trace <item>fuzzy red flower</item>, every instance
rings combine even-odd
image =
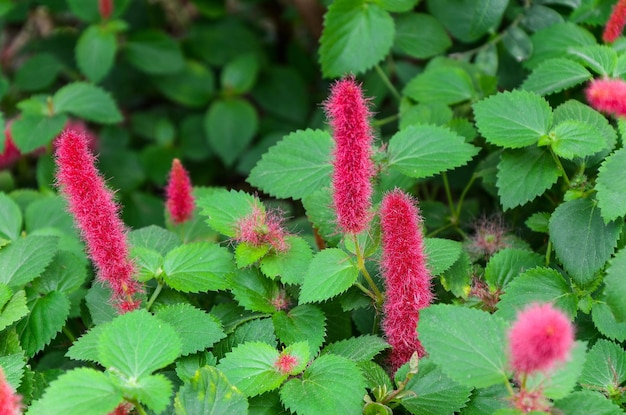
[[[325,109],[332,128],[335,143],[333,164],[334,168],[332,180],[333,194],[333,206],[337,216],[337,222],[344,233],[356,234],[366,229],[371,216],[370,212],[371,204],[372,187],[371,180],[374,174],[374,165],[372,159],[372,145],[373,135],[369,120],[371,114],[368,107],[368,100],[364,97],[360,86],[353,78],[349,77],[339,81],[333,85],[329,99],[325,103]]]
[[[596,79],[591,81],[585,92],[587,100],[592,107],[602,112],[614,114],[620,116],[626,116],[626,81],[619,79]]]
[[[113,11],[114,3],[113,5],[113,0],[99,0],[98,3],[100,16],[104,20],[108,19],[111,15]]]
[[[0,415],[18,415],[22,413],[22,400],[20,395],[16,393],[6,379],[2,367],[0,367]]]
[[[99,280],[108,282],[112,290],[112,301],[120,313],[137,309],[141,302],[135,297],[141,289],[134,277],[135,265],[130,259],[125,227],[118,214],[119,210],[112,193],[106,186],[105,182],[95,166],[95,158],[89,150],[86,136],[73,130],[65,130],[57,140],[56,159],[57,169],[57,182],[68,202],[68,207],[81,234],[86,243],[88,253],[97,268]]]
[[[426,354],[417,336],[417,328],[420,310],[428,306],[432,300],[430,273],[426,266],[419,210],[410,196],[397,189],[384,196],[381,208],[382,256],[381,269],[386,288],[383,328],[388,342],[392,347],[390,360],[392,368],[396,370],[410,359],[411,355],[417,351],[420,357]]]
[[[166,204],[167,210],[173,222],[179,224],[191,219],[194,208],[194,200],[191,182],[188,173],[184,168],[178,159],[173,159],[172,166],[166,190],[167,199]]]
[[[519,313],[515,322],[508,333],[510,363],[511,367],[518,375],[531,373],[537,371],[548,371],[557,363],[567,359],[573,346],[574,340],[574,330],[569,318],[561,311],[555,308],[550,304],[533,304]]]
[[[298,360],[295,356],[282,352],[274,364],[274,366],[281,374],[285,375],[290,373],[298,365]]]
[[[258,206],[254,205],[250,214],[239,220],[236,226],[235,236],[235,240],[240,243],[244,242],[257,247],[263,245],[269,245],[277,252],[285,252],[289,249],[289,245],[285,238],[288,236],[288,232],[284,229],[283,224],[284,220],[280,213],[275,211],[271,211],[267,212]]]
[[[602,37],[605,43],[611,43],[615,41],[622,33],[623,29],[626,24],[626,0],[618,0],[617,4],[614,7],[605,27]]]

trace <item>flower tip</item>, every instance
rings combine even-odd
[[[172,160],[172,166],[166,190],[167,201],[166,206],[170,217],[175,224],[179,224],[188,221],[192,217],[195,204],[195,199],[193,195],[193,189],[189,175],[178,158]]]

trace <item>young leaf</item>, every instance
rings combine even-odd
[[[606,142],[598,129],[591,125],[580,121],[568,120],[557,124],[549,133],[551,147],[558,156],[567,159],[572,159],[576,157],[581,157],[590,156],[606,147]]]
[[[234,414],[244,414],[248,413],[248,403],[245,396],[235,387],[230,383],[223,373],[214,367],[208,366],[204,366],[198,370],[192,378],[181,386],[175,398],[174,405],[176,415],[189,415],[202,414],[211,415]]]
[[[164,280],[170,287],[183,292],[198,292],[223,290],[229,287],[227,277],[235,270],[231,253],[225,248],[215,244],[206,242],[196,242],[181,246],[169,252],[163,261]]]
[[[40,275],[52,260],[57,250],[58,238],[49,236],[30,235],[25,238],[18,239],[10,245],[0,250],[0,283],[6,284],[12,288],[20,288]]]
[[[289,251],[282,253],[272,253],[264,257],[260,263],[260,270],[267,276],[271,278],[275,278],[279,276],[282,283],[287,284],[302,284],[310,263],[313,258],[313,252],[308,242],[304,238],[293,236],[289,236],[285,239],[289,245]]]
[[[91,82],[97,83],[101,81],[109,72],[114,62],[117,45],[115,32],[99,25],[92,25],[85,29],[78,41],[76,47],[76,61],[79,68]]]
[[[620,385],[626,380],[626,352],[616,343],[603,339],[599,339],[594,345],[589,352],[579,382],[589,388],[598,388],[605,393],[611,393],[619,389]]]
[[[161,32],[154,30],[143,30],[135,33],[129,38],[124,47],[126,59],[134,66],[141,71],[150,74],[158,75],[175,73],[183,68],[184,62],[183,55],[180,47],[173,37]]]
[[[520,90],[498,93],[473,105],[477,126],[480,132],[490,143],[507,148],[518,148],[528,146],[535,143],[548,132],[552,123],[552,111],[547,101],[540,96],[530,92]]]
[[[370,335],[362,335],[364,336],[354,337],[333,343],[328,345],[322,350],[321,354],[332,354],[344,357],[356,362],[368,361],[378,354],[382,351],[390,347],[387,343],[378,336]]]
[[[22,228],[23,219],[19,206],[8,196],[4,193],[0,193],[0,238],[5,238],[11,240],[16,240],[18,237]]]
[[[365,393],[365,381],[356,363],[339,356],[328,354],[315,359],[305,371],[301,378],[292,378],[281,388],[280,393],[281,400],[285,406],[299,415],[340,414],[354,414],[362,412],[362,397]]]
[[[235,259],[237,268],[246,268],[260,260],[264,256],[268,253],[270,249],[270,245],[266,244],[258,246],[253,245],[248,243],[244,241],[244,242],[239,243],[235,249]]]
[[[21,117],[13,122],[10,128],[16,146],[21,152],[26,153],[33,151],[40,147],[48,145],[63,129],[67,121],[67,117],[63,114],[59,114],[51,116],[37,114],[23,113]]]
[[[361,0],[339,0],[332,3],[325,15],[323,32],[320,41],[320,61],[323,75],[328,78],[340,77],[347,73],[359,74],[364,72],[381,61],[389,52],[393,43],[394,35],[394,22],[390,14],[375,3],[366,4]]]
[[[606,398],[601,393],[590,391],[577,391],[560,400],[555,403],[554,408],[565,414],[572,413],[570,414],[578,413],[588,415],[620,415],[624,413],[618,406]]]
[[[521,62],[527,59],[532,54],[533,48],[532,42],[526,32],[518,26],[510,26],[504,33],[502,40],[503,45],[507,51],[516,61]]]
[[[569,59],[556,58],[547,60],[538,65],[523,83],[521,88],[528,91],[536,93],[543,96],[553,94],[580,84],[592,78],[591,73],[581,65]]]
[[[329,185],[332,168],[330,161],[330,155],[333,142],[331,137],[326,131],[306,129],[294,132],[286,136],[266,153],[252,170],[247,180],[250,184],[275,197],[299,199]]]
[[[603,220],[607,223],[620,217],[626,215],[626,181],[621,179],[626,161],[626,148],[621,148],[605,159],[599,170],[596,185],[598,204]]]
[[[238,221],[252,213],[254,205],[264,210],[263,206],[257,198],[245,192],[222,189],[218,189],[209,196],[199,199],[196,203],[202,210],[202,214],[208,217],[207,222],[211,228],[227,236],[231,237],[235,236]]]
[[[326,300],[342,293],[352,286],[357,279],[359,271],[350,256],[341,249],[334,248],[330,248],[317,253],[310,264],[302,286],[299,299],[300,303],[317,302]]]
[[[53,104],[56,113],[68,113],[88,121],[105,124],[113,124],[122,121],[122,116],[115,102],[109,94],[102,89],[94,85],[83,82],[75,82],[67,85],[57,91],[53,97]]]
[[[442,24],[436,19],[428,14],[416,13],[407,13],[399,16],[395,19],[396,32],[394,45],[405,53],[414,58],[423,59],[438,55],[446,51],[452,44],[452,43]]]
[[[478,152],[477,148],[465,142],[464,138],[444,127],[424,125],[413,125],[397,133],[390,139],[388,151],[389,167],[397,169],[404,174],[414,178],[423,178],[464,165],[474,157]]]
[[[462,247],[460,243],[448,239],[438,238],[425,238],[424,242],[424,246],[429,270],[433,276],[437,276],[448,270],[459,258],[462,251]]]
[[[181,354],[181,341],[176,331],[171,326],[144,310],[137,310],[117,317],[110,323],[106,327],[99,336],[99,361],[107,368],[114,368],[125,376],[137,379],[165,366],[173,362]]]
[[[421,311],[419,327],[420,340],[434,362],[441,367],[446,375],[463,385],[481,388],[496,384],[505,381],[508,377],[506,370],[507,365],[504,347],[506,325],[504,321],[483,311],[450,305],[438,304],[429,307]]]
[[[604,291],[606,296],[606,300],[617,320],[622,322],[626,322],[626,303],[624,300],[626,297],[626,278],[623,277],[626,275],[626,248],[622,248],[611,261],[605,277],[604,279],[605,287]]]
[[[28,415],[45,415],[53,413],[71,415],[105,415],[113,411],[122,401],[122,393],[110,379],[103,373],[87,368],[78,368],[63,374],[51,383],[40,400],[35,401],[28,411]]]
[[[290,345],[295,343],[304,341],[308,342],[310,351],[316,353],[323,343],[326,332],[326,318],[323,312],[315,306],[311,305],[299,305],[287,312],[283,311],[279,311],[272,316],[272,319],[277,337],[286,345]]]
[[[406,86],[403,91],[403,94],[419,102],[428,103],[439,103],[449,105],[458,103],[472,99],[476,94],[473,82],[469,74],[464,70],[458,67],[450,66],[439,66],[441,67],[430,68],[413,78]]]
[[[222,330],[219,321],[214,317],[200,309],[194,307],[188,304],[181,303],[173,305],[170,305],[159,309],[155,314],[157,318],[169,324],[177,332],[182,343],[180,355],[185,356],[208,348],[226,336]]]
[[[508,283],[514,280],[521,273],[529,269],[542,265],[544,261],[542,256],[531,251],[513,248],[506,248],[496,253],[489,261],[485,269],[485,279],[491,288],[501,290],[506,287]]]
[[[277,309],[273,302],[279,295],[279,289],[276,283],[263,275],[255,268],[249,269],[237,270],[230,280],[230,288],[238,304],[248,310],[264,313],[274,313]]]
[[[590,282],[593,278],[595,273],[600,270],[611,256],[617,243],[621,229],[620,225],[613,222],[605,224],[596,205],[589,199],[577,199],[561,204],[554,212],[549,222],[550,235],[556,254],[563,264],[565,268],[577,283],[583,285]]]
[[[162,273],[163,257],[157,252],[148,248],[138,247],[133,247],[131,250],[131,256],[138,268],[135,278],[140,281],[148,281],[154,278],[160,278]]]

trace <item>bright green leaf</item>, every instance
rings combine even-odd
[[[442,24],[436,19],[430,15],[419,13],[408,13],[398,16],[395,21],[396,31],[394,45],[410,56],[419,59],[423,59],[438,55],[446,51],[452,44],[452,43]]]
[[[128,379],[123,377],[120,383],[120,388],[125,396],[142,403],[153,411],[158,414],[162,413],[170,403],[172,391],[172,382],[162,374],[157,374],[142,377],[138,379]]]
[[[60,292],[54,291],[44,295],[40,295],[37,293],[28,293],[28,306],[31,311],[27,317],[18,322],[17,326],[17,330],[20,336],[22,346],[26,352],[28,356],[32,357],[50,343],[62,329],[70,313],[70,302],[66,295]]]
[[[599,339],[590,350],[587,357],[580,380],[580,383],[588,388],[598,388],[605,392],[609,392],[616,391],[626,379],[626,351],[619,345],[613,342],[603,339]]]
[[[135,277],[138,281],[144,282],[154,278],[160,278],[162,273],[163,257],[157,252],[148,248],[138,247],[132,247],[130,254],[138,268]]]
[[[520,274],[529,269],[542,265],[545,259],[540,255],[534,252],[515,248],[506,248],[496,253],[489,261],[485,269],[485,279],[492,289],[496,289],[503,290],[509,282],[513,281]]]
[[[603,220],[607,222],[617,219],[619,217],[626,215],[626,180],[623,180],[623,172],[626,165],[626,148],[621,148],[605,159],[599,170],[596,185],[598,204]]]
[[[611,261],[604,279],[605,287],[604,291],[606,295],[606,300],[617,320],[621,322],[626,322],[626,301],[623,300],[626,298],[626,248],[622,248]]]
[[[622,415],[623,413],[622,409],[598,392],[588,391],[577,391],[560,400],[555,403],[554,408],[565,414],[605,415]]]
[[[235,249],[235,257],[236,263],[238,268],[245,268],[255,263],[265,256],[269,252],[270,248],[270,244],[264,244],[257,246],[250,244],[246,242],[240,242]]]
[[[163,256],[181,244],[179,238],[172,232],[157,226],[152,225],[144,228],[134,230],[129,233],[129,243],[134,247],[145,248],[156,252]]]
[[[430,68],[413,78],[406,86],[403,91],[403,94],[419,102],[434,102],[449,105],[458,103],[472,99],[475,94],[475,88],[472,80],[469,74],[464,70],[458,67],[444,66],[439,67]]]
[[[421,0],[376,0],[376,3],[386,10],[392,12],[407,12],[413,9]]]
[[[595,45],[597,43],[595,37],[587,30],[571,22],[566,22],[552,25],[544,29],[537,31],[531,38],[533,45],[533,55],[524,64],[530,68],[534,68],[549,59],[567,57],[570,47]]]
[[[550,144],[556,155],[566,159],[572,159],[576,157],[582,157],[589,156],[605,148],[606,142],[598,129],[591,125],[580,121],[569,120],[559,123],[550,131],[549,136],[551,141]]]
[[[536,67],[524,82],[521,87],[525,90],[536,93],[543,96],[559,92],[563,90],[580,84],[592,78],[592,75],[581,65],[569,59],[557,58],[553,59],[549,59],[543,62]]]
[[[448,270],[458,259],[460,256],[462,251],[462,247],[460,243],[448,239],[438,238],[424,238],[424,248],[427,260],[429,270],[433,276],[437,276]]]
[[[300,303],[317,302],[326,300],[342,293],[352,286],[357,279],[359,273],[358,269],[351,258],[342,250],[335,248],[328,248],[316,254],[310,264],[302,286],[299,299]]]
[[[248,310],[265,313],[272,313],[276,311],[276,307],[273,301],[277,300],[280,294],[279,289],[276,283],[262,274],[255,268],[248,268],[250,269],[237,270],[231,279],[230,288],[237,303],[242,307]]]
[[[311,351],[315,353],[323,343],[326,332],[326,318],[324,314],[318,307],[311,305],[298,305],[287,312],[281,311],[274,314],[272,318],[276,333],[281,342],[288,345],[304,341],[308,342]]]
[[[5,238],[11,240],[16,240],[18,237],[22,228],[23,220],[21,211],[18,205],[8,196],[4,193],[0,193],[0,238]]]
[[[109,323],[104,323],[93,327],[74,342],[66,354],[67,357],[74,360],[81,360],[99,363],[99,353],[98,351],[100,336]]]
[[[301,284],[308,269],[310,263],[313,257],[313,252],[310,245],[305,239],[295,236],[289,236],[285,239],[289,245],[289,250],[286,252],[273,252],[263,258],[260,263],[260,268],[263,273],[272,279],[280,276],[280,281],[286,284]]]
[[[526,32],[518,26],[510,26],[504,33],[502,40],[504,46],[508,52],[516,61],[520,62],[526,60],[532,53],[533,47],[532,42]]]
[[[626,322],[618,322],[609,306],[606,303],[598,302],[593,304],[592,311],[592,319],[594,324],[600,333],[608,338],[618,340],[619,342],[626,340]]]
[[[612,48],[606,45],[595,45],[591,46],[576,46],[568,48],[568,53],[579,61],[584,65],[603,77],[607,77],[612,74],[616,66],[617,60],[617,52]]]
[[[47,145],[61,132],[67,121],[67,116],[60,114],[51,116],[27,113],[23,113],[21,117],[13,122],[10,127],[13,139],[20,152],[27,153]]]
[[[0,307],[0,331],[4,330],[7,327],[20,319],[29,313],[29,310],[27,306],[26,294],[24,290],[19,290],[11,296],[9,301]],[[7,290],[11,293],[7,286],[3,285]]]
[[[113,65],[117,48],[116,34],[104,27],[97,25],[92,25],[85,29],[81,35],[76,46],[76,61],[79,68],[91,82],[97,83],[101,81],[109,72]]]
[[[67,85],[56,92],[53,97],[53,104],[56,113],[68,113],[76,116],[88,121],[105,124],[113,124],[122,121],[122,116],[115,102],[108,92],[94,85],[83,82],[75,82]]]
[[[356,362],[368,361],[372,359],[382,351],[390,347],[391,346],[378,336],[370,335],[362,335],[364,336],[354,337],[336,342],[328,345],[322,351],[322,355],[328,353],[344,357]]]
[[[586,342],[576,341],[573,346],[568,360],[553,369],[551,373],[547,374],[538,372],[528,377],[527,381],[528,389],[541,388],[546,397],[554,400],[563,398],[573,391],[582,372],[586,359],[586,350],[587,346]]]
[[[214,192],[210,195],[199,199],[196,203],[201,210],[203,215],[208,216],[207,222],[210,227],[226,236],[233,237],[236,235],[238,222],[252,213],[254,208],[265,210],[259,199],[245,192],[232,190],[220,189]]]
[[[0,250],[0,282],[4,283],[13,288],[20,288],[40,275],[53,259],[54,256],[57,251],[58,238],[49,236],[30,235],[17,240],[7,247]]]

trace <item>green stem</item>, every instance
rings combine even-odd
[[[141,406],[137,400],[126,400],[134,406],[137,411],[139,415],[147,415],[147,413],[143,407]]]
[[[559,169],[564,180],[568,188],[572,186],[566,172],[558,156],[553,152],[552,148],[550,148],[550,152],[553,158],[557,165],[558,169]]]
[[[546,260],[546,267],[548,267],[550,263],[551,259],[552,245],[551,239],[550,241],[549,239],[546,251],[545,262]]]
[[[466,195],[473,184],[477,177],[474,173],[470,179],[468,183],[463,190],[459,198],[457,205],[456,213],[456,217],[459,218],[461,213],[462,206]]]
[[[68,328],[64,326],[62,330],[63,332],[70,341],[72,343],[74,343],[76,340],[75,336],[73,334]]]
[[[402,97],[401,95],[395,87],[379,65],[376,65],[375,68],[376,71],[381,78],[383,82],[390,91],[394,97],[397,101],[400,101]]]
[[[373,280],[366,268],[363,254],[360,248],[357,235],[353,235],[355,247],[356,254],[357,258],[357,266],[361,272],[374,294],[375,296],[377,306],[383,305],[384,299],[383,295]]]
[[[427,234],[426,237],[433,237],[442,232],[454,226],[454,224],[450,223],[449,223]]]
[[[355,286],[360,289],[363,293],[369,297],[374,301],[377,301],[377,299],[375,295],[369,290],[359,282],[355,282]]]
[[[444,185],[444,187],[450,211],[452,216],[451,221],[455,226],[458,222],[458,217],[456,214],[456,210],[455,210],[453,201],[451,191],[448,180],[447,175],[444,171],[443,173],[441,173]]]
[[[164,284],[159,280],[156,288],[150,298],[146,306],[146,310],[149,311],[151,307],[160,293],[163,288]]]
[[[399,119],[399,115],[395,114],[379,120],[376,120],[372,123],[374,127],[380,127],[387,124],[395,121]]]

